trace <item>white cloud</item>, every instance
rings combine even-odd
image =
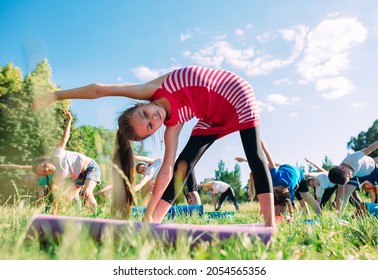
[[[294,42],[294,44],[291,57],[288,59],[292,62],[298,58],[301,54],[305,47],[306,39],[306,37],[309,31],[309,28],[303,25],[299,25],[291,29],[286,29],[280,30],[283,39],[288,42]]]
[[[263,33],[263,34],[256,36],[256,40],[261,43],[265,43],[272,39],[272,35],[270,33],[266,32]]]
[[[219,35],[215,37],[215,40],[218,41],[224,40],[228,37],[227,36],[226,34],[221,34],[223,35]]]
[[[274,111],[275,109],[275,107],[268,103],[264,103],[258,100],[257,99],[257,104],[259,108],[260,113],[261,112],[265,111],[265,109],[268,111]]]
[[[152,70],[145,66],[140,66],[138,67],[133,69],[132,71],[135,76],[141,80],[146,81],[148,81],[156,78],[160,76],[160,72],[156,70]]]
[[[319,25],[309,32],[306,38],[307,40],[307,44],[304,50],[304,57],[297,65],[297,71],[302,78],[301,82],[305,83],[332,76],[340,75],[342,71],[346,70],[349,64],[349,57],[351,48],[357,43],[361,43],[364,42],[367,36],[367,31],[363,25],[357,19],[350,17],[339,17],[341,18],[323,20]]]
[[[293,113],[289,113],[289,117],[292,118],[297,117],[299,114],[296,112],[291,112]]]
[[[189,34],[180,34],[180,42],[186,41],[187,40],[191,38],[191,35]]]
[[[272,103],[274,103],[280,105],[291,105],[295,103],[301,99],[298,97],[289,98],[281,94],[270,94],[269,96],[268,94],[267,100]]]
[[[191,52],[186,50],[187,51],[183,51],[182,54],[184,57],[190,57],[191,56]]]
[[[217,68],[225,67],[242,71],[248,76],[257,76],[266,75],[275,70],[281,69],[296,63],[296,71],[299,76],[298,83],[303,84],[314,83],[317,90],[322,92],[323,98],[333,99],[348,95],[354,88],[353,83],[342,77],[342,73],[347,70],[350,64],[350,54],[355,45],[364,42],[367,37],[367,30],[360,21],[353,17],[341,17],[335,12],[312,29],[307,26],[299,25],[292,28],[279,30],[282,39],[291,45],[292,51],[288,58],[280,58],[266,52],[266,49],[259,49],[254,45],[250,45],[246,48],[236,47],[226,40],[226,35],[222,35],[215,38],[215,43],[204,47],[196,51],[186,51],[182,54],[192,60],[197,64]],[[277,34],[271,33],[264,33],[256,38],[259,43],[276,45]],[[294,79],[283,78],[275,81],[276,85],[283,83],[290,84]],[[235,33],[242,35],[246,29],[252,27],[248,25],[245,30],[238,28]]]
[[[258,57],[248,63],[244,70],[248,76],[256,76],[269,74],[271,72],[277,69],[280,69],[290,64],[292,62],[289,60],[285,60],[274,58],[273,58],[269,55],[262,55],[264,56]]]
[[[277,69],[280,69],[294,63],[298,58],[305,46],[305,37],[308,32],[308,28],[302,25],[289,29],[281,30],[280,32],[282,37],[285,41],[294,43],[291,55],[286,59],[277,58],[268,54],[263,50],[256,50],[255,47],[250,47],[243,49],[239,48],[235,48],[232,44],[225,40],[225,36],[217,37],[216,41],[213,45],[207,46],[195,52],[185,52],[184,55],[191,58],[195,63],[212,67],[220,67],[224,64],[245,72],[249,76],[265,75]],[[257,39],[261,42],[265,43],[269,41],[275,40],[277,36],[269,33],[264,33]],[[238,29],[238,33],[241,35],[243,30]],[[252,28],[249,24],[247,28]]]
[[[202,65],[219,68],[224,64],[231,66],[231,67],[245,72],[249,76],[265,75],[276,69],[284,67],[292,62],[291,59],[287,60],[277,59],[265,54],[261,54],[258,58],[256,52],[253,48],[239,49],[234,48],[228,41],[219,41],[212,45],[205,47],[194,53],[188,51],[183,54],[187,57],[189,57],[196,63]]]
[[[243,36],[244,35],[244,31],[242,29],[238,28],[235,30],[235,34],[238,36]]]
[[[279,85],[283,84],[290,85],[294,83],[294,81],[290,80],[287,78],[282,78],[284,79],[280,79],[273,82],[274,85]]]
[[[351,93],[355,88],[355,87],[351,81],[344,77],[333,77],[335,78],[321,79],[316,82],[316,90],[321,91],[327,91],[321,95],[326,99],[330,99],[333,100],[347,95]]]
[[[243,50],[238,50],[233,48],[228,42],[224,41],[218,41],[214,45],[203,48],[198,51],[194,53],[190,53],[186,52],[185,55],[188,56],[198,64],[203,65],[220,68],[222,63],[227,63],[238,69],[243,69],[248,67],[249,60],[254,56],[254,50],[250,48]]]
[[[132,72],[137,78],[143,81],[149,81],[170,72],[174,70],[182,67],[182,65],[176,63],[174,64],[168,68],[162,68],[153,70],[145,66],[140,66],[133,69]],[[174,58],[172,61],[175,62]]]

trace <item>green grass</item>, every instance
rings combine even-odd
[[[378,219],[372,216],[358,217],[354,215],[354,209],[349,205],[345,214],[341,219],[333,211],[325,210],[318,223],[310,224],[303,222],[308,218],[299,213],[295,214],[294,222],[290,223],[282,222],[278,224],[277,232],[272,235],[270,244],[266,245],[259,240],[242,235],[226,240],[216,240],[210,244],[204,241],[193,247],[191,238],[180,237],[176,245],[152,237],[146,233],[130,233],[117,239],[110,232],[103,235],[101,243],[96,242],[90,238],[85,229],[75,228],[67,228],[58,243],[53,242],[42,248],[37,241],[25,242],[25,236],[30,220],[34,214],[41,213],[42,209],[34,207],[27,201],[20,206],[21,197],[15,204],[0,206],[0,259],[5,260],[166,260],[245,260],[249,259],[264,260],[374,260],[378,259]],[[196,215],[175,217],[171,222],[180,223],[203,224],[229,224],[262,223],[262,218],[259,214],[259,207],[256,202],[241,204],[241,211],[233,216],[217,219],[208,219],[205,215],[201,217]],[[108,201],[100,201],[97,213],[91,213],[84,211],[78,212],[73,206],[68,208],[62,215],[87,217],[109,218],[110,208]],[[233,204],[225,204],[221,210],[228,211],[234,211]],[[205,211],[212,211],[211,205],[205,205]]]

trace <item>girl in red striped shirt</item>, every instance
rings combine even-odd
[[[164,133],[165,153],[162,166],[156,179],[153,194],[145,213],[144,220],[151,222],[161,222],[177,196],[175,185],[178,181],[181,186],[186,183],[190,191],[196,192],[196,182],[193,169],[203,154],[216,140],[233,132],[239,131],[244,150],[250,167],[254,175],[257,195],[265,221],[265,225],[275,227],[273,202],[272,185],[267,162],[261,147],[258,107],[253,90],[249,83],[230,71],[219,69],[214,69],[197,66],[183,67],[144,84],[123,84],[113,85],[95,84],[73,89],[55,92],[38,97],[34,104],[35,109],[46,106],[57,100],[72,99],[92,99],[109,96],[122,96],[139,100],[147,100],[149,103],[140,103],[124,111],[119,117],[114,161],[124,173],[130,182],[134,184],[134,157],[130,141],[141,141],[153,134],[164,124],[166,128]],[[113,178],[113,215],[120,213],[122,217],[127,217],[133,201],[128,185],[115,170]],[[176,159],[179,135],[184,123],[188,121],[194,117],[199,120],[192,130],[191,136],[183,150]]]

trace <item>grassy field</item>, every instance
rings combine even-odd
[[[157,239],[145,234],[135,233],[116,239],[110,234],[104,238],[102,243],[94,242],[84,229],[72,228],[67,229],[58,243],[51,243],[43,249],[37,241],[25,242],[25,236],[29,222],[33,215],[42,212],[42,208],[31,207],[29,202],[21,199],[13,204],[0,206],[0,259],[5,260],[251,260],[378,260],[378,219],[373,216],[359,217],[355,216],[353,207],[349,205],[345,214],[341,219],[333,211],[325,210],[321,218],[312,217],[319,221],[315,223],[306,223],[307,217],[300,213],[296,213],[293,223],[279,222],[277,232],[272,235],[270,243],[266,245],[258,239],[252,239],[242,235],[224,241],[216,240],[210,244],[205,241],[193,247],[191,238],[180,238],[175,245]],[[199,224],[231,224],[262,223],[262,218],[259,214],[259,205],[255,202],[241,204],[241,211],[232,216],[218,219],[210,219],[206,216],[184,216],[176,217],[169,222]],[[61,215],[88,217],[109,218],[110,206],[109,201],[105,200],[99,203],[97,214],[79,211],[72,206]],[[234,211],[233,205],[225,204],[221,210],[225,211]],[[204,205],[206,211],[212,211],[211,205]]]

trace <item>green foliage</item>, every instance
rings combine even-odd
[[[308,223],[308,217],[303,217],[303,213],[294,212],[294,219],[292,223],[281,222],[277,224],[277,230],[271,237],[270,244],[266,245],[257,238],[252,238],[242,235],[223,240],[215,240],[211,243],[207,242],[201,242],[193,246],[193,237],[179,237],[176,246],[166,239],[160,239],[144,230],[134,232],[125,227],[122,234],[113,235],[111,230],[105,230],[101,243],[97,243],[91,238],[87,228],[67,226],[64,232],[57,241],[52,241],[41,247],[37,239],[25,243],[25,234],[28,228],[28,224],[35,213],[39,213],[41,209],[30,205],[27,197],[20,196],[15,202],[13,206],[0,206],[0,240],[0,259],[5,260],[152,260],[376,260],[378,256],[378,218],[373,216],[356,216],[351,208],[347,208],[342,220],[334,211],[325,210],[321,218],[315,218],[316,222]],[[185,224],[247,224],[262,223],[262,218],[258,204],[255,202],[241,203],[241,211],[227,218],[215,219],[209,219],[206,215],[178,216],[165,222]],[[109,218],[110,212],[110,206],[106,201],[100,204],[96,215],[83,211],[79,212],[73,207],[67,209],[62,215],[69,216]],[[224,204],[224,211],[233,211],[232,204]],[[204,205],[206,211],[211,210],[212,205]],[[138,217],[131,220],[140,221]]]
[[[352,151],[357,151],[361,150],[376,141],[377,141],[378,137],[378,119],[376,120],[375,120],[372,126],[365,132],[363,131],[359,133],[357,137],[351,137],[350,141],[347,144],[347,148],[354,150]],[[377,150],[373,152],[368,156],[374,157],[373,158],[378,156],[378,150]]]
[[[71,102],[67,100],[55,103],[43,110],[36,112],[31,111],[30,107],[34,97],[40,94],[58,89],[51,81],[52,72],[47,60],[43,60],[36,68],[23,79],[21,70],[10,63],[0,68],[0,143],[0,164],[30,165],[34,159],[40,156],[50,156],[60,142],[66,123],[66,118],[64,114],[64,109],[69,109]],[[109,163],[114,144],[115,131],[88,126],[76,127],[76,116],[73,116],[70,139],[67,145],[67,149],[83,153],[99,162],[103,174],[102,181],[106,184],[111,183],[111,169]],[[6,200],[15,193],[11,182],[19,184],[23,175],[30,173],[30,171],[0,169],[0,200]],[[21,190],[22,194],[28,190]]]
[[[56,130],[55,119],[52,113],[52,109],[40,114],[36,114],[30,110],[30,106],[33,99],[37,93],[54,87],[48,80],[51,74],[51,71],[46,61],[39,64],[34,72],[30,74],[29,73],[23,81],[21,70],[10,63],[0,69],[0,117],[2,121],[0,123],[0,132],[2,137],[0,139],[0,164],[5,163],[18,164],[22,165],[29,164],[36,157],[42,154],[47,150],[45,144],[54,141],[54,130]],[[0,173],[1,194],[5,194],[5,198],[13,191],[11,180],[17,180],[20,171],[14,172],[7,170]],[[45,128],[44,123],[50,126]]]
[[[225,166],[225,165],[224,161],[220,160],[218,164],[218,168],[215,172],[214,180],[221,181],[222,181],[231,185],[234,190],[236,198],[240,201],[248,201],[248,193],[245,188],[242,187],[241,178],[241,171],[240,166],[239,164],[235,164],[234,169],[233,171],[229,171]]]
[[[48,152],[56,143],[56,136],[62,126],[58,124],[62,122],[62,117],[58,112],[66,103],[60,103],[43,112],[39,113],[32,112],[30,109],[31,102],[35,96],[48,90],[56,89],[56,87],[50,83],[51,70],[46,61],[42,61],[32,73],[28,74],[24,80],[22,80],[22,72],[11,64],[7,64],[4,68],[0,68],[0,90],[1,94],[0,101],[0,116],[2,121],[0,124],[0,131],[2,136],[0,142],[0,163],[27,164],[31,162],[34,158]]]

